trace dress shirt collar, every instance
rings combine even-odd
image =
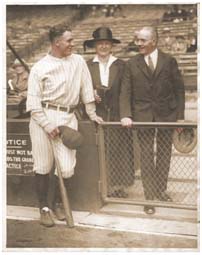
[[[111,54],[108,60],[107,65],[107,66],[111,66],[111,65],[117,58],[112,55]],[[95,54],[94,60],[93,58],[93,62],[104,63],[100,61],[97,54],[96,56]]]
[[[156,68],[158,56],[158,49],[156,48],[153,52],[148,55],[144,56],[145,61],[147,64],[148,66],[148,57],[150,56],[154,65],[154,68]]]

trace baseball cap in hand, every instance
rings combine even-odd
[[[82,134],[78,131],[67,126],[61,126],[57,127],[59,128],[61,134],[60,136],[64,145],[70,149],[75,149],[79,148],[82,144],[83,142],[83,138]]]

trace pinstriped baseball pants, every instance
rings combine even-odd
[[[30,133],[32,145],[32,151],[34,163],[33,171],[38,174],[48,174],[51,170],[53,166],[55,157],[56,156],[58,160],[62,174],[63,178],[67,178],[71,177],[74,173],[74,169],[76,164],[76,150],[72,150],[63,145],[62,141],[59,137],[55,139],[49,138],[47,134],[41,126],[39,126],[35,120],[31,118],[29,127],[30,129]],[[56,126],[65,125],[75,129],[79,128],[78,127],[78,122],[73,112],[70,114],[65,112],[52,110],[53,109],[44,109],[46,115],[50,122]],[[55,168],[55,173],[57,176],[57,168]]]

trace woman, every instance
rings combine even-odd
[[[113,44],[117,44],[121,41],[112,37],[112,31],[107,27],[98,27],[93,33],[93,39],[84,41],[84,50],[86,47],[95,48],[96,53],[95,57],[87,62],[93,83],[96,103],[96,110],[98,115],[102,117],[104,121],[120,121],[119,110],[119,98],[121,81],[124,68],[125,62],[112,55]],[[116,129],[107,127],[105,134],[105,140],[107,143],[105,147],[106,153],[107,180],[108,188],[108,196],[117,197],[127,197],[127,193],[123,189],[134,183],[133,182],[134,178],[133,160],[132,131],[130,130]]]

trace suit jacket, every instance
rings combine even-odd
[[[184,119],[185,98],[184,83],[175,58],[159,50],[157,64],[154,74],[151,73],[144,59],[143,55],[139,54],[130,59],[126,64],[126,65],[121,86],[120,99],[120,112],[121,118],[126,117],[131,117],[134,121],[145,122],[155,121],[162,122],[166,121],[171,122],[175,121],[178,119]]]
[[[108,88],[102,86],[100,76],[99,65],[97,62],[93,62],[93,58],[86,62],[90,71],[93,83],[93,87],[97,90],[102,99],[101,103],[97,104],[96,102],[96,111],[98,115],[102,117],[105,121],[116,121],[120,120],[119,107],[119,103],[120,89],[123,72],[125,63],[123,60],[118,59],[114,61],[110,67],[109,73],[109,77]]]

